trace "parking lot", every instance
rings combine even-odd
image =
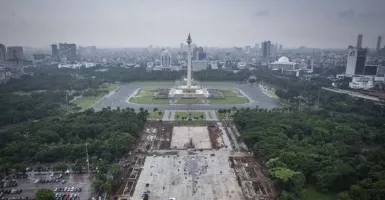
[[[59,173],[52,174],[52,172],[28,172],[26,177],[14,178],[12,177],[7,180],[5,178],[3,181],[2,188],[0,188],[0,191],[3,191],[3,195],[1,197],[2,200],[18,200],[33,199],[37,191],[41,189],[50,189],[55,191],[56,199],[61,200],[68,199],[72,200],[81,199],[89,199],[91,196],[91,182],[87,174],[70,174],[66,175]],[[9,182],[13,182],[17,184],[16,185],[9,187]],[[20,193],[12,191],[21,191]]]

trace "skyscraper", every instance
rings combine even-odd
[[[265,59],[266,58],[270,57],[271,53],[271,41],[264,41],[266,42],[262,42],[262,55]]]
[[[60,56],[64,56],[68,59],[66,60],[72,61],[77,60],[77,51],[76,44],[74,44],[60,43],[59,46]]]
[[[183,52],[184,50],[184,43],[180,43],[180,51]]]
[[[380,36],[378,36],[376,50],[378,52],[380,52],[381,48],[381,41],[382,37]]]
[[[7,59],[10,60],[22,60],[23,58],[23,47],[21,46],[11,46],[7,48]]]
[[[367,49],[359,48],[354,48],[350,47],[348,50],[348,55],[347,59],[346,72],[344,72],[348,75],[363,75],[365,71],[366,59],[367,53]]]
[[[261,44],[257,43],[255,45],[255,50],[258,51],[259,51],[260,47],[260,45]]]
[[[163,67],[167,67],[171,66],[171,55],[169,51],[168,50],[164,50],[161,54],[161,66]]]
[[[359,48],[357,49],[362,48],[362,44],[363,36],[362,34],[358,34],[357,39],[357,43],[356,48]]]
[[[53,59],[57,60],[60,56],[57,44],[53,44],[51,45],[52,55],[51,54],[52,59]]]
[[[6,46],[2,44],[0,44],[0,63],[7,61],[6,60]]]

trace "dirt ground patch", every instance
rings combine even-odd
[[[250,156],[232,156],[228,158],[232,167],[236,173],[237,178],[238,182],[241,186],[246,200],[259,199],[271,200],[275,199],[276,195],[273,191],[273,184],[263,172],[261,166],[257,162],[254,157]]]
[[[171,140],[173,127],[173,124],[167,122],[157,121],[150,121],[145,127],[142,133],[141,140],[137,149],[138,152],[147,152],[155,150],[170,149]]]

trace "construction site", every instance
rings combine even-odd
[[[150,121],[146,126],[134,151],[127,156],[119,185],[113,189],[114,199],[125,200],[157,199],[164,200],[190,200],[194,199],[231,200],[240,199],[249,200],[253,199],[268,200],[273,200],[276,196],[274,188],[267,175],[251,153],[247,151],[247,147],[242,143],[237,142],[238,132],[233,124],[229,122],[210,122],[205,125],[195,126],[176,126],[172,122]]]

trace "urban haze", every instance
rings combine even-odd
[[[0,0],[0,200],[380,200],[385,199],[385,27],[384,0],[198,0]]]

